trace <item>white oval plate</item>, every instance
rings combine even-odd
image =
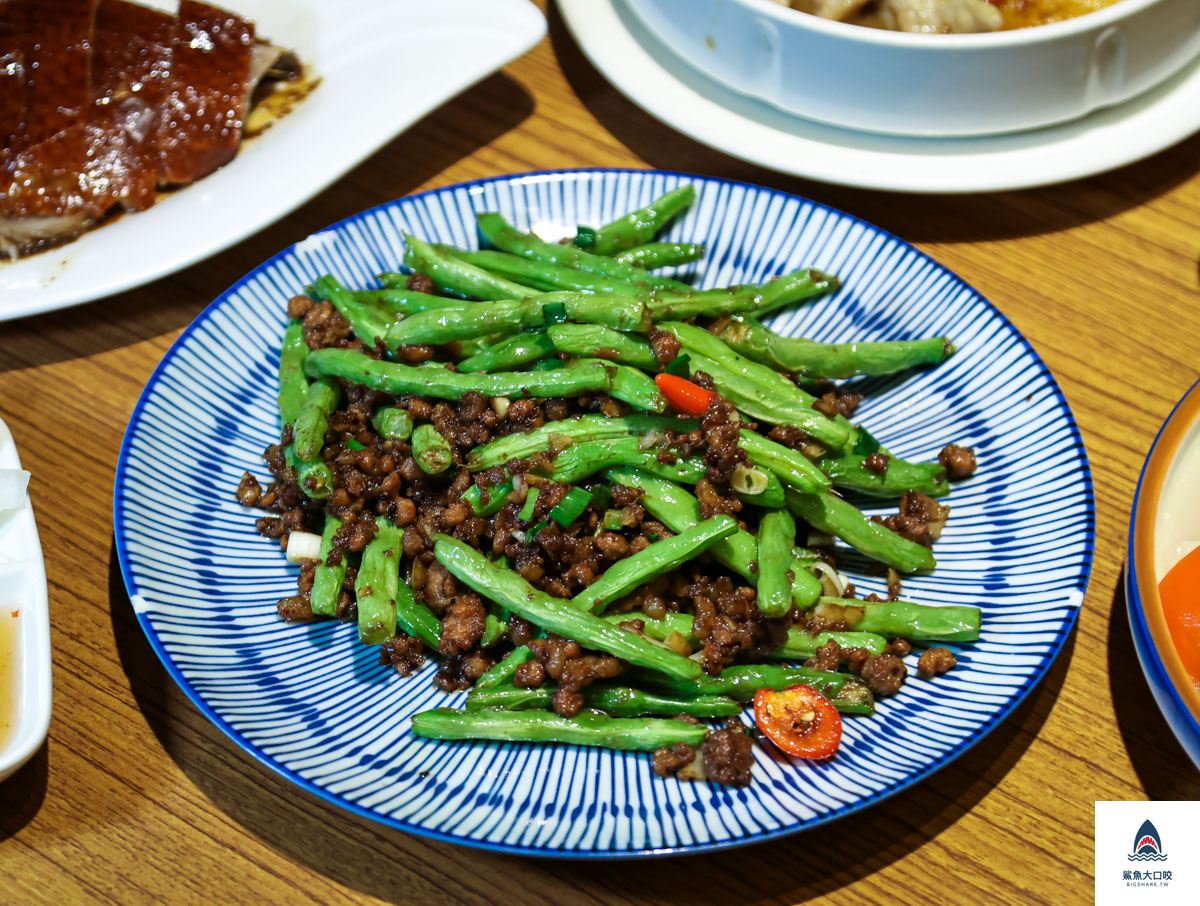
[[[1090,567],[1094,517],[1088,462],[1069,408],[1044,363],[1003,315],[961,280],[904,242],[851,216],[784,193],[740,183],[652,171],[585,170],[496,177],[403,198],[335,224],[262,264],[215,301],[180,337],[152,376],[130,421],[115,478],[115,540],[124,579],[140,623],[166,667],[202,711],[250,753],[308,791],[357,813],[418,834],[510,852],[560,856],[633,856],[734,846],[799,830],[867,806],[920,780],[967,749],[1007,715],[1044,674],[1075,620]],[[707,243],[709,255],[696,269],[703,288],[752,281],[811,265],[843,277],[842,291],[774,318],[780,331],[825,340],[872,340],[951,335],[959,351],[939,368],[873,381],[858,417],[898,456],[929,461],[946,442],[961,441],[979,450],[980,473],[953,489],[951,519],[936,548],[937,570],[905,579],[906,595],[934,604],[979,604],[985,609],[980,642],[954,646],[960,665],[935,684],[913,678],[870,719],[848,720],[839,756],[823,765],[788,759],[766,744],[755,746],[755,780],[746,790],[657,778],[646,754],[536,745],[432,741],[411,736],[410,715],[432,707],[461,705],[466,694],[445,695],[432,687],[433,664],[407,679],[380,663],[376,649],[359,644],[355,625],[329,622],[289,627],[279,619],[274,602],[296,590],[296,574],[274,541],[255,533],[256,511],[239,506],[235,492],[244,470],[265,474],[260,452],[279,437],[276,372],[288,298],[326,271],[359,288],[403,259],[403,232],[466,246],[476,243],[475,211],[496,210],[549,238],[570,234],[577,223],[604,223],[685,181],[697,187],[698,202],[669,232],[672,239]],[[861,590],[884,591],[880,577],[854,576]]]
[[[0,513],[0,619],[10,621],[17,612],[18,666],[18,709],[15,729],[0,746],[0,782],[12,774],[35,753],[47,734],[51,713],[51,656],[47,589],[41,548],[31,503],[28,496],[21,508]],[[0,469],[20,469],[21,465],[13,438],[4,423],[0,420]],[[0,677],[0,684],[7,682],[9,677]]]
[[[65,245],[15,262],[0,262],[0,321],[76,305],[140,285],[181,269],[230,246],[293,211],[432,110],[532,47],[545,34],[545,18],[528,0],[220,0],[257,25],[258,34],[295,51],[322,83],[311,95],[260,137],[247,142],[228,166],[166,198],[148,210],[120,218]],[[149,0],[147,5],[174,8],[168,0]]]
[[[975,193],[1030,188],[1082,178],[1135,162],[1173,145],[1200,129],[1200,59],[1160,86],[1131,101],[1059,126],[1008,135],[973,138],[903,138],[841,129],[798,117],[730,90],[682,61],[628,10],[626,0],[558,0],[562,16],[584,53],[615,87],[650,114],[688,136],[719,151],[780,172],[840,185],[916,193]]]

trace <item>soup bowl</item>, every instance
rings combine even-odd
[[[1094,110],[1124,102],[1167,80],[1200,55],[1200,4],[1193,0],[1123,0],[1098,11],[1052,24],[980,34],[908,34],[822,19],[767,0],[625,0],[630,10],[675,53],[697,69],[733,89],[809,119],[857,130],[915,136],[971,136],[1029,130],[1079,118]]]
[[[1190,676],[1177,647],[1182,640],[1171,635],[1158,585],[1174,565],[1200,541],[1200,510],[1194,504],[1200,488],[1200,383],[1195,384],[1179,402],[1156,437],[1140,477],[1132,511],[1126,566],[1126,598],[1134,645],[1156,701],[1171,728],[1194,762],[1200,767],[1200,692],[1195,677]]]

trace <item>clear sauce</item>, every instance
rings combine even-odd
[[[16,731],[19,701],[18,696],[20,625],[19,612],[14,605],[0,607],[0,749],[4,748]]]

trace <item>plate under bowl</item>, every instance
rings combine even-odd
[[[688,852],[748,843],[807,828],[860,809],[911,785],[960,754],[1001,721],[1042,677],[1077,617],[1090,566],[1094,519],[1089,464],[1074,420],[1048,369],[1009,321],[962,280],[899,239],[844,213],[783,193],[746,184],[654,171],[579,170],[510,176],[467,183],[397,200],[339,223],[266,261],[214,302],[182,335],[153,374],[129,422],[115,482],[115,540],[129,596],[153,647],[200,710],[260,761],[319,797],[394,827],[458,843],[545,856],[627,856]],[[669,233],[675,239],[708,243],[709,257],[697,270],[701,287],[748,282],[810,264],[843,277],[840,293],[776,318],[780,330],[827,340],[953,335],[960,351],[939,369],[869,382],[860,419],[899,456],[929,460],[950,440],[978,449],[979,475],[957,487],[949,501],[955,511],[938,546],[939,568],[905,581],[906,596],[936,604],[980,604],[986,612],[981,640],[956,649],[960,666],[935,684],[912,680],[871,719],[847,721],[841,753],[828,765],[789,761],[765,746],[756,746],[755,783],[743,790],[654,777],[645,755],[561,746],[438,742],[412,737],[408,719],[419,710],[463,702],[431,687],[432,667],[409,679],[381,666],[350,625],[287,626],[277,618],[274,601],[295,591],[295,576],[274,542],[254,533],[254,512],[239,506],[234,493],[243,471],[264,472],[259,452],[279,436],[275,377],[287,298],[326,271],[357,287],[402,260],[404,231],[439,241],[475,246],[474,212],[491,209],[552,239],[616,216],[685,181],[697,186],[698,203]],[[867,591],[885,591],[878,577],[854,578]]]

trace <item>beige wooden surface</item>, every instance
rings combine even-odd
[[[149,286],[85,307],[0,326],[0,410],[34,475],[31,490],[45,549],[53,626],[55,713],[49,741],[27,767],[0,786],[0,903],[155,902],[270,903],[380,901],[402,903],[792,903],[821,899],[849,903],[933,900],[950,884],[956,902],[1090,902],[1094,800],[1200,797],[1200,779],[1158,713],[1132,651],[1121,586],[1128,512],[1138,472],[1155,430],[1199,371],[1200,138],[1107,176],[1052,189],[970,197],[907,197],[835,188],[779,176],[708,150],[651,119],[617,93],[583,58],[553,10],[549,38],[528,55],[427,118],[298,212],[224,254]],[[1091,584],[1079,625],[1047,676],[1021,707],[986,740],[934,777],[874,808],[818,831],[718,855],[633,863],[569,863],[503,857],[405,836],[324,806],[253,762],[200,715],[165,673],[137,626],[116,565],[111,512],[112,477],[124,428],[140,390],[166,349],[204,305],[251,267],[310,232],[361,209],[418,190],[514,171],[592,165],[666,168],[747,180],[808,196],[854,213],[918,244],[981,290],[1027,335],[1058,378],[1081,425],[1094,471],[1099,528]]]

